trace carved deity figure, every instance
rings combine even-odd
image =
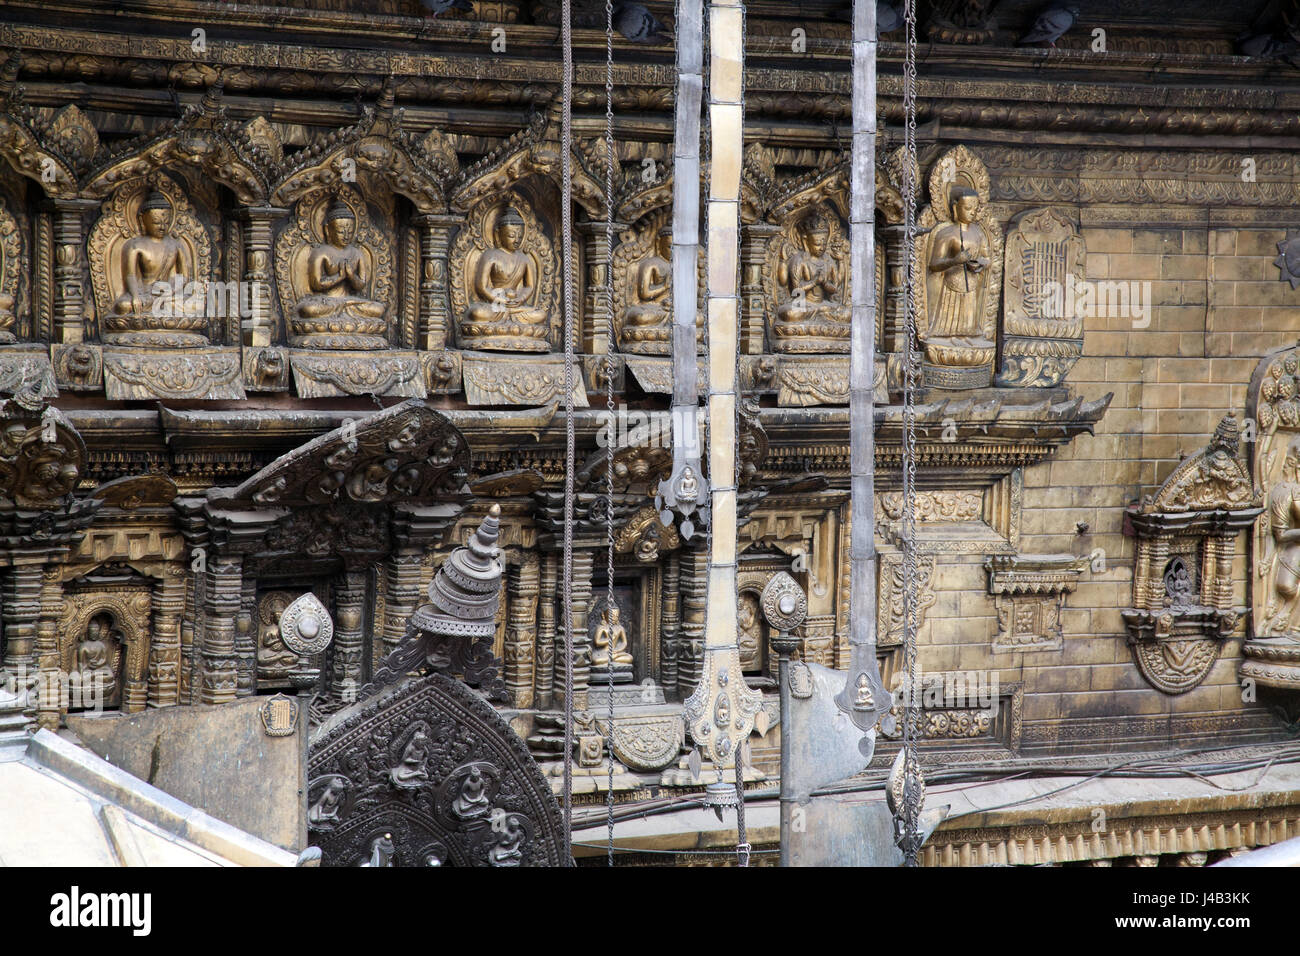
[[[17,341],[13,331],[16,321],[16,317],[13,311],[16,298],[11,294],[0,289],[0,344],[8,344]]]
[[[830,226],[823,214],[814,213],[801,220],[796,229],[799,244],[778,267],[778,282],[789,295],[788,299],[777,307],[778,324],[802,324],[817,321],[847,324],[850,319],[849,309],[839,301],[842,291],[839,265],[829,252]]]
[[[630,303],[624,314],[624,328],[630,337],[636,338],[635,329],[659,327],[665,324],[671,319],[671,247],[672,235],[670,227],[665,227],[656,234],[653,250],[636,267],[631,289]]]
[[[1300,436],[1296,436],[1288,446],[1280,479],[1269,493],[1267,511],[1271,546],[1265,556],[1265,564],[1274,570],[1272,594],[1268,597],[1265,628],[1261,631],[1270,635],[1295,635],[1297,596],[1300,592]]]
[[[477,767],[473,767],[462,784],[459,793],[452,804],[453,811],[460,819],[468,819],[480,816],[489,811],[490,805],[486,791],[487,787],[485,778]]]
[[[630,667],[633,663],[633,657],[628,651],[628,642],[626,630],[620,621],[620,609],[616,606],[611,605],[602,612],[600,624],[595,631],[591,664],[593,668]]]
[[[467,311],[468,320],[482,323],[511,322],[535,326],[544,325],[547,321],[546,311],[536,307],[535,296],[538,281],[537,270],[532,257],[521,250],[526,226],[523,218],[515,208],[507,207],[496,219],[492,237],[493,243],[478,259],[470,287],[470,301]]]
[[[318,799],[310,808],[308,814],[309,822],[316,825],[333,822],[337,820],[347,788],[345,778],[335,775],[328,780],[323,791]]]
[[[431,743],[429,738],[422,728],[418,728],[405,747],[399,764],[391,769],[390,776],[393,784],[400,787],[417,786],[419,782],[428,779],[428,772],[425,765],[429,754]]]
[[[271,672],[286,670],[296,665],[298,656],[284,645],[278,623],[273,621],[261,627],[257,661],[260,670]]]
[[[979,197],[975,190],[962,186],[952,186],[949,201],[952,220],[936,229],[930,240],[930,254],[927,267],[933,292],[929,297],[930,310],[927,343],[940,342],[986,348],[993,345],[983,336],[982,291],[986,278],[984,271],[991,263],[989,238],[977,221]]]
[[[511,867],[519,865],[523,855],[520,846],[526,836],[526,832],[517,814],[504,814],[503,827],[498,842],[489,851],[489,861],[492,866]]]
[[[173,234],[175,216],[170,200],[156,189],[145,197],[139,212],[140,233],[122,244],[116,265],[120,272],[123,291],[112,303],[113,316],[106,318],[107,330],[114,333],[147,330],[201,330],[205,325],[205,296],[194,295],[184,285],[197,279],[185,245]]]
[[[304,262],[306,273],[301,284],[308,290],[296,303],[293,330],[297,336],[328,335],[376,336],[379,341],[366,343],[368,347],[383,347],[385,304],[370,297],[371,279],[365,251],[354,242],[357,226],[355,213],[344,201],[336,200],[327,208],[322,229],[324,241],[313,245]]]
[[[395,845],[390,833],[386,833],[372,841],[370,853],[358,866],[364,867],[394,867],[392,860],[395,853]]]
[[[111,616],[101,613],[90,621],[86,633],[77,648],[76,665],[83,688],[95,688],[100,700],[107,703],[115,698],[117,687],[117,676],[115,672],[113,648],[121,645],[121,633],[114,628]]]

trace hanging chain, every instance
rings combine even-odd
[[[611,427],[611,434],[615,434],[614,366],[613,353],[615,338],[613,307],[613,276],[614,202],[613,198],[615,165],[613,119],[613,0],[606,0],[605,141],[606,158],[605,181],[605,261],[603,304],[606,311],[606,350],[604,362],[605,374],[606,408]],[[614,680],[611,636],[606,738],[605,745],[608,764],[607,813],[607,866],[614,867],[614,839],[615,817],[613,735],[614,721]],[[606,614],[614,605],[615,598],[614,581],[614,444],[612,440],[606,442],[606,516],[607,544],[606,563],[607,583]]]
[[[904,777],[901,846],[907,866],[916,866],[920,846],[919,821],[923,791],[916,746],[917,736],[917,626],[916,590],[918,573],[917,566],[915,517],[916,469],[916,390],[918,386],[914,284],[917,280],[915,205],[918,191],[916,137],[916,0],[905,0],[906,44],[903,79],[904,121],[903,193],[904,215],[904,258],[907,268],[903,299],[904,313],[902,495],[903,501],[901,521],[903,572],[904,649],[903,724]]]
[[[573,82],[571,0],[563,0],[562,7],[562,145],[562,243],[564,318],[564,373],[566,444],[562,586],[564,650],[564,709],[563,800],[563,821],[565,842],[572,859],[572,790],[574,727],[573,701],[574,683],[572,587],[573,582],[574,480],[576,450],[574,411],[574,285],[572,246],[572,159],[571,155]]]

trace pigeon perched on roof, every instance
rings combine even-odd
[[[664,43],[671,42],[672,38],[665,25],[657,19],[649,9],[640,3],[618,3],[613,11],[613,23],[616,30],[630,42],[643,44]]]
[[[451,9],[456,9],[464,11],[470,11],[474,8],[471,0],[421,0],[422,5],[435,17]]]
[[[1042,11],[1028,33],[1019,41],[1019,45],[1048,43],[1055,48],[1055,41],[1065,34],[1075,23],[1079,15],[1079,7],[1052,7]]]

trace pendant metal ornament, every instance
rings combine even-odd
[[[324,651],[332,641],[334,626],[327,609],[313,593],[306,592],[293,601],[281,615],[279,623],[281,639],[290,650],[301,656],[310,656]]]
[[[297,726],[300,709],[298,703],[293,699],[281,693],[266,699],[259,709],[259,715],[266,735],[272,737],[292,736]]]

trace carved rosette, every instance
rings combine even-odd
[[[928,181],[930,204],[918,216],[917,263],[913,288],[919,338],[925,353],[924,371],[926,383],[934,387],[957,389],[985,387],[991,385],[1004,258],[1002,229],[989,211],[989,175],[982,161],[961,144],[943,155],[934,165]],[[936,239],[955,230],[962,241],[967,233],[973,234],[976,225],[986,241],[988,263],[977,275],[967,270],[960,288],[944,290],[945,281],[956,281],[950,269],[942,272],[930,270]],[[947,300],[959,296],[971,311],[971,327],[953,336],[935,321]],[[977,198],[973,223],[958,230],[953,218],[951,199],[954,187],[972,190]]]
[[[451,307],[457,323],[459,344],[462,348],[503,351],[548,352],[559,313],[559,292],[556,256],[552,241],[542,228],[530,203],[517,193],[509,193],[504,197],[490,197],[472,208],[449,253]],[[513,208],[524,222],[523,237],[518,250],[531,261],[535,284],[526,304],[529,309],[544,312],[546,319],[540,322],[525,321],[517,316],[528,317],[526,312],[516,312],[502,303],[484,302],[475,291],[474,282],[481,258],[496,245],[497,220],[508,208]]]
[[[1051,207],[1028,211],[1014,219],[1005,245],[1004,302],[1002,361],[996,384],[1003,386],[1053,387],[1060,384],[1083,352],[1084,319],[1076,307],[1085,281],[1085,243],[1073,221]]]
[[[1176,467],[1155,495],[1128,509],[1128,517],[1136,535],[1132,606],[1121,610],[1139,669],[1152,685],[1166,694],[1181,694],[1200,684],[1218,658],[1219,644],[1233,633],[1246,608],[1233,606],[1232,566],[1238,532],[1251,528],[1263,510],[1261,498],[1238,454],[1240,443],[1236,419],[1231,413],[1221,421],[1209,446]]]

